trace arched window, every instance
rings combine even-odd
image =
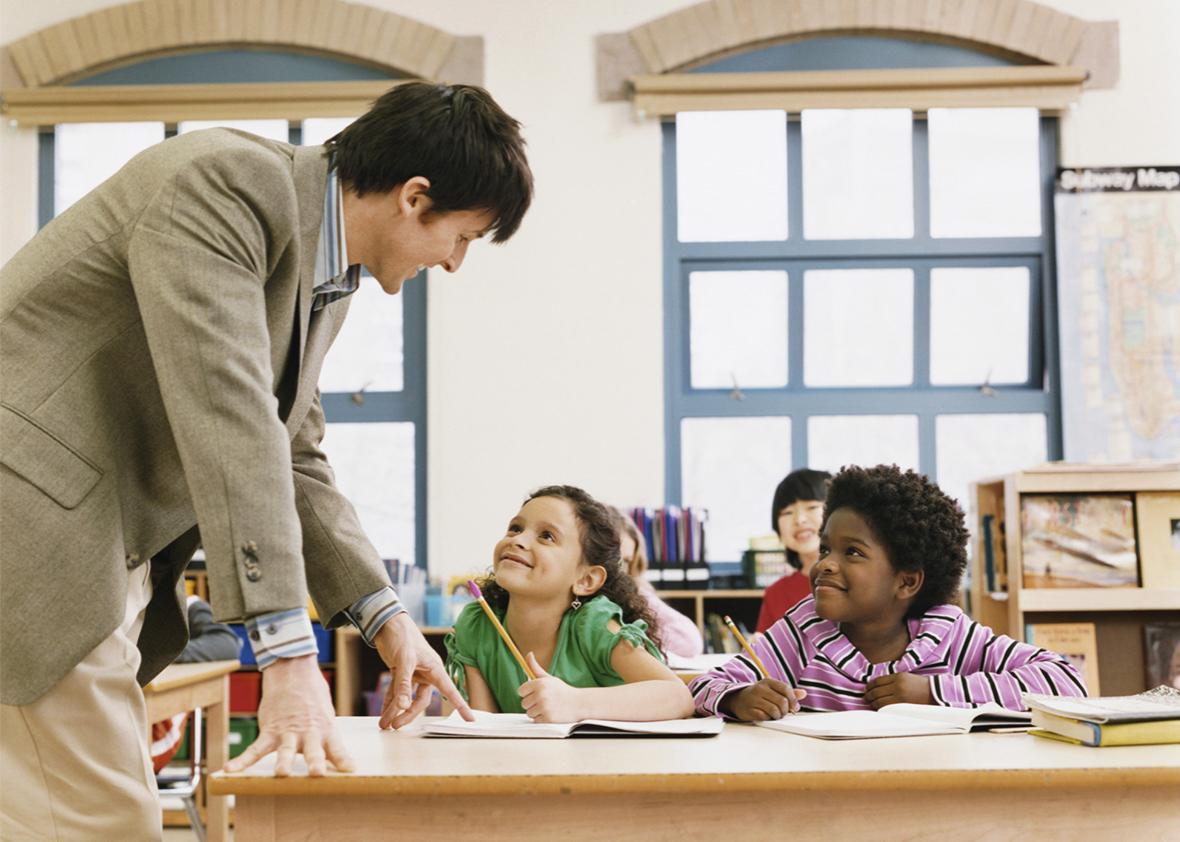
[[[338,485],[357,508],[362,523],[382,557],[426,564],[426,278],[420,277],[395,296],[385,295],[370,277],[362,281],[346,322],[324,363],[320,384],[327,425],[323,446],[336,472]],[[321,144],[362,112],[366,96],[352,100],[353,116],[295,118],[251,115],[248,102],[225,107],[232,117],[219,119],[217,101],[232,102],[235,91],[343,84],[376,95],[405,74],[335,58],[273,49],[215,49],[147,59],[76,79],[60,90],[80,89],[81,103],[90,91],[138,93],[151,85],[165,115],[185,110],[185,92],[200,89],[212,100],[198,111],[202,119],[126,119],[150,117],[151,103],[103,121],[71,122],[40,126],[39,171],[39,222],[43,225],[98,184],[144,147],[180,133],[213,126],[229,126],[293,144]],[[167,87],[174,86],[178,94],[168,98]]]
[[[1061,441],[1056,348],[1051,193],[1056,161],[1056,120],[1031,108],[807,108],[687,111],[663,122],[667,488],[668,499],[710,510],[710,553],[716,561],[736,561],[751,535],[766,531],[765,510],[776,482],[792,468],[891,463],[923,471],[965,504],[968,481],[1060,456]],[[694,69],[695,73],[805,72],[857,68],[1008,67],[1009,61],[960,47],[866,36],[810,38],[746,52]]]

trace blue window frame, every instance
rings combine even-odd
[[[1045,418],[1044,456],[1053,460],[1062,456],[1053,249],[1052,184],[1056,164],[1057,120],[1042,116],[1039,120],[1039,162],[1040,232],[1039,236],[936,238],[930,234],[929,139],[925,114],[913,115],[912,152],[914,237],[903,239],[808,240],[804,237],[803,158],[800,113],[786,114],[787,237],[781,241],[682,242],[678,237],[677,122],[663,122],[664,282],[666,493],[670,504],[700,505],[703,501],[686,497],[682,424],[689,419],[790,418],[790,440],[781,455],[783,466],[808,466],[808,420],[817,416],[902,415],[917,417],[917,467],[938,481],[937,418],[952,415],[1040,414]],[[913,383],[905,386],[809,387],[805,384],[804,273],[810,270],[904,268],[913,272]],[[942,268],[985,268],[1022,267],[1028,271],[1028,376],[1022,383],[953,386],[931,384],[931,271]],[[690,278],[693,272],[767,270],[786,273],[787,384],[777,387],[693,388],[692,381]],[[1004,60],[956,47],[869,37],[815,39],[748,52],[699,68],[696,72],[728,72],[1007,64]],[[768,532],[765,514],[773,487],[759,494],[757,521]],[[735,561],[732,542],[712,551],[712,561]],[[776,468],[776,481],[787,471]]]
[[[322,399],[327,424],[354,423],[408,423],[413,425],[414,562],[419,566],[427,566],[427,526],[426,463],[427,443],[426,406],[426,292],[424,283],[409,283],[401,291],[403,314],[403,368],[401,389],[354,392],[323,392]],[[275,51],[239,50],[217,50],[151,59],[136,64],[93,75],[73,83],[80,86],[131,84],[175,84],[249,82],[289,82],[394,79],[388,73],[337,59]],[[46,126],[39,135],[39,175],[38,218],[41,227],[55,216],[55,135],[53,126]],[[297,145],[302,141],[301,123],[292,120],[288,129],[288,142]],[[177,126],[166,124],[164,137],[176,136]]]

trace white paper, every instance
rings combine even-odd
[[[1022,725],[1030,723],[1030,714],[1006,709],[992,702],[972,708],[956,708],[902,703],[886,706],[877,711],[863,710],[797,714],[787,716],[780,720],[756,723],[761,726],[786,732],[826,739],[856,739],[968,733],[974,725]]]
[[[467,722],[455,711],[443,722],[429,722],[423,727],[422,736],[551,739],[557,739],[584,733],[627,735],[690,736],[712,736],[720,733],[724,725],[722,720],[715,718],[700,718],[639,722],[608,720],[585,720],[575,723],[537,723],[524,714],[511,714],[474,711],[475,722]]]

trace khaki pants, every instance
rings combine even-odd
[[[149,754],[145,699],[135,679],[141,658],[136,643],[151,594],[150,563],[129,572],[126,608],[122,624],[46,694],[32,704],[20,706],[0,705],[0,841],[13,842],[28,840],[100,840],[104,842],[159,840],[162,835],[162,818]]]

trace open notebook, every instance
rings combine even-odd
[[[606,720],[585,720],[573,723],[536,723],[524,714],[509,714],[474,711],[475,722],[464,721],[456,711],[446,719],[438,722],[427,722],[423,727],[422,736],[502,738],[533,738],[550,739],[574,736],[656,736],[669,737],[692,736],[714,736],[720,733],[724,724],[722,720],[715,718],[700,718],[641,722]]]
[[[726,663],[737,655],[732,653],[710,654],[704,654],[691,657],[680,656],[673,653],[667,653],[667,666],[675,672],[693,673],[697,674],[707,672]]]
[[[766,728],[824,739],[853,739],[958,734],[971,731],[1023,729],[1031,725],[1030,713],[1008,710],[992,702],[972,708],[955,708],[902,703],[885,706],[878,711],[864,710],[794,714],[778,720],[756,723]]]

